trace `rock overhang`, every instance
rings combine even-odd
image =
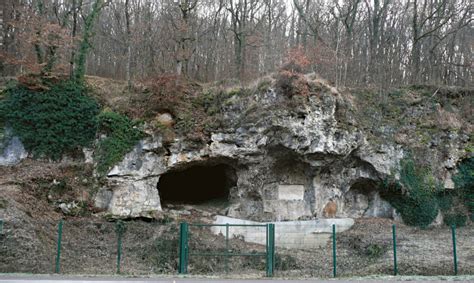
[[[352,107],[350,99],[334,91],[326,92],[305,98],[306,102],[293,109],[283,108],[281,95],[270,89],[263,94],[254,98],[258,102],[261,113],[253,116],[244,111],[245,107],[244,101],[234,98],[232,103],[238,104],[238,107],[227,107],[225,113],[226,127],[211,133],[206,143],[198,143],[188,140],[184,137],[178,137],[166,146],[160,133],[155,133],[143,141],[118,164],[109,174],[110,179],[124,179],[136,181],[152,178],[159,178],[163,174],[198,164],[211,164],[217,160],[225,160],[235,168],[237,177],[236,190],[229,201],[228,216],[265,221],[280,219],[289,220],[322,218],[322,210],[331,197],[338,204],[338,216],[351,217],[390,215],[390,209],[377,193],[369,196],[375,206],[361,208],[356,211],[348,204],[352,185],[359,180],[370,180],[378,184],[388,176],[394,175],[396,179],[400,161],[406,156],[406,147],[388,139],[375,140],[354,117],[350,109],[344,112],[343,108]],[[298,194],[298,199],[280,199],[269,191],[279,192],[280,185],[295,189],[294,195]],[[457,151],[453,158],[456,159],[463,154]],[[282,163],[286,164],[283,169],[276,170]],[[289,173],[285,178],[281,171]],[[143,188],[144,193],[151,188]],[[141,203],[135,203],[139,208]]]
[[[357,155],[364,151],[360,149],[367,145],[362,133],[357,128],[347,130],[340,127],[335,117],[337,98],[333,95],[328,95],[322,98],[309,98],[309,104],[304,107],[304,115],[292,115],[288,111],[275,108],[273,116],[268,113],[261,118],[264,122],[257,122],[258,126],[242,126],[223,132],[216,132],[211,134],[209,143],[197,146],[182,138],[178,138],[165,149],[159,134],[144,140],[117,165],[108,173],[108,178],[127,187],[133,187],[136,195],[136,187],[133,182],[146,185],[137,199],[155,197],[155,204],[160,203],[159,196],[150,193],[157,185],[142,181],[146,179],[158,180],[162,174],[199,164],[213,164],[218,160],[230,163],[236,168],[237,182],[237,191],[230,200],[229,215],[237,217],[246,217],[250,219],[277,219],[294,220],[319,216],[323,201],[317,199],[322,196],[343,197],[343,193],[318,194],[315,190],[314,180],[324,168],[329,168],[336,173],[329,176],[321,174],[326,183],[332,183],[335,187],[344,185],[342,178],[349,176],[355,178],[367,171],[375,168],[375,172],[366,173],[377,179],[377,166],[367,169],[363,165],[357,169],[359,173],[354,173],[344,176],[346,163],[351,163],[353,159],[362,159]],[[298,199],[289,199],[267,196],[268,184],[278,183],[277,188],[297,188]],[[277,169],[283,159],[285,163],[283,170],[290,172],[296,168],[301,171],[292,173],[284,179]],[[109,205],[109,210],[120,215],[120,209],[116,206],[124,202],[113,201],[109,203],[114,206],[113,210]],[[126,188],[112,189],[104,187],[114,195],[128,192]],[[139,211],[141,206],[145,209],[152,209],[135,201],[135,211]],[[123,207],[124,213],[130,215],[130,207]],[[255,207],[249,207],[254,201],[261,202]],[[161,206],[157,204],[154,210],[161,211]],[[251,200],[244,197],[253,196]],[[324,102],[324,107],[318,103]]]

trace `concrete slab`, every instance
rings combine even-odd
[[[258,222],[217,215],[214,224],[233,224],[258,225],[271,223],[275,224],[275,245],[279,247],[295,249],[305,249],[325,246],[330,238],[332,231],[332,225],[336,224],[336,232],[342,232],[351,228],[354,224],[354,220],[350,218],[324,219],[309,220],[303,221],[288,221],[266,222]],[[262,244],[266,243],[265,227],[231,227],[229,230],[230,236],[243,239],[248,242]],[[212,233],[225,235],[226,227],[211,227]]]

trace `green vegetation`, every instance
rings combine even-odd
[[[126,232],[127,228],[127,227],[123,221],[122,220],[118,220],[116,223],[115,227],[115,231],[117,235],[122,235]]]
[[[298,265],[298,260],[294,257],[290,255],[277,253],[275,255],[275,269],[281,271],[293,270],[301,268],[299,264]]]
[[[5,209],[7,207],[8,203],[8,201],[3,198],[0,198],[0,209]]]
[[[57,160],[65,153],[71,152],[80,148],[91,145],[96,133],[96,122],[95,118],[99,111],[99,106],[95,100],[86,95],[86,90],[84,86],[70,81],[65,81],[51,85],[47,90],[41,92],[32,90],[20,85],[5,90],[5,97],[0,102],[0,119],[12,128],[14,134],[19,136],[26,148],[36,157],[47,157]]]
[[[460,164],[458,168],[458,172],[453,178],[456,188],[464,202],[465,205],[470,213],[470,217],[471,221],[474,221],[474,156],[465,160]]]
[[[177,236],[179,232],[175,226],[171,225],[170,224],[170,228],[154,240],[153,246],[147,249],[143,249],[144,254],[143,257],[150,261],[154,267],[154,271],[158,273],[167,272],[176,270],[178,264],[177,259],[177,254],[178,246],[179,242]]]
[[[406,158],[401,161],[400,181],[389,180],[383,185],[382,197],[388,201],[401,215],[403,221],[409,225],[425,228],[432,223],[438,213],[438,202],[436,198],[436,194],[438,186],[429,170],[416,164],[412,158]]]
[[[241,96],[248,95],[250,91],[248,89],[240,88],[234,88],[227,91],[222,89],[209,89],[205,91],[196,97],[193,102],[194,106],[201,107],[203,108],[205,113],[209,116],[215,116],[222,113],[222,107],[228,105],[231,98],[235,96]]]
[[[457,213],[449,213],[444,215],[444,223],[449,226],[456,225],[454,226],[460,227],[465,226],[467,221],[467,217],[465,214]]]
[[[440,191],[436,196],[439,208],[443,213],[448,213],[453,206],[456,196],[453,192],[449,191]]]
[[[453,178],[457,189],[450,191],[443,190],[428,169],[415,163],[412,158],[405,158],[401,163],[400,180],[396,181],[392,178],[383,183],[382,197],[388,201],[401,215],[404,222],[410,225],[425,228],[437,217],[438,209],[443,212],[444,218],[444,224],[449,225],[463,226],[467,223],[466,208],[470,215],[470,219],[474,221],[474,158],[469,158],[462,162],[458,168],[458,172]]]
[[[267,92],[271,87],[272,86],[272,82],[269,78],[265,78],[260,81],[259,82],[257,88],[258,92],[261,93]]]
[[[112,112],[106,111],[99,114],[97,118],[98,124],[98,133],[107,136],[100,140],[94,157],[97,162],[97,171],[101,174],[105,174],[111,167],[122,159],[124,155],[132,149],[143,136],[142,132],[139,128],[139,123],[131,120],[126,116]]]
[[[48,179],[37,179],[36,183],[39,188],[40,188],[39,191],[45,194],[44,197],[46,198],[51,195],[51,198],[60,198],[69,191],[71,191],[71,189],[69,185],[68,184],[67,179],[52,180]]]
[[[5,90],[3,98],[0,102],[0,122],[12,128],[13,135],[18,135],[28,151],[32,152],[34,157],[47,158],[58,160],[65,154],[73,153],[83,147],[91,146],[97,134],[106,136],[99,141],[94,156],[98,164],[97,170],[102,175],[122,158],[143,136],[142,132],[138,129],[138,123],[131,120],[125,116],[112,112],[100,112],[99,104],[88,95],[88,90],[81,81],[71,80],[52,82],[41,78],[38,83],[42,86],[43,91],[20,84],[12,86]],[[5,133],[1,133],[0,138],[5,138]]]
[[[444,223],[449,226],[454,225],[458,227],[465,226],[468,218],[467,214],[470,215],[471,220],[474,220],[474,158],[469,158],[460,163],[458,168],[458,172],[453,178],[455,185],[455,190],[440,193],[438,197],[438,203],[440,208],[444,215]]]
[[[366,247],[365,251],[365,255],[372,259],[376,259],[379,258],[384,255],[387,250],[387,246],[382,245],[377,243],[371,243]]]

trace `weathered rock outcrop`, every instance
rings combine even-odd
[[[0,156],[0,166],[9,166],[18,164],[21,160],[26,158],[28,155],[22,143],[18,137],[12,136],[11,130],[7,128],[0,136],[0,152],[3,152]]]
[[[161,209],[159,192],[156,187],[162,174],[199,165],[226,164],[234,168],[237,176],[237,183],[229,192],[228,216],[263,221],[310,219],[323,216],[323,208],[331,198],[337,205],[337,217],[392,217],[393,210],[389,204],[380,198],[378,190],[380,182],[390,174],[396,173],[399,162],[404,156],[406,146],[382,135],[377,141],[371,140],[366,127],[360,127],[360,121],[352,113],[365,110],[356,108],[350,98],[340,94],[330,87],[323,87],[318,94],[307,97],[290,98],[292,103],[288,104],[288,99],[271,88],[249,97],[231,97],[223,107],[223,127],[214,132],[207,143],[196,143],[181,137],[174,139],[170,144],[164,145],[162,136],[158,131],[142,142],[108,173],[107,184],[98,195],[97,203],[115,216],[123,217],[152,216]],[[455,137],[446,143],[445,148],[451,148],[453,152],[446,156],[434,156],[433,161],[443,164],[439,171],[446,176],[446,187],[450,187],[449,170],[465,153],[460,139]],[[201,188],[188,188],[196,191]]]
[[[197,167],[208,167],[210,171],[215,165],[224,165],[231,170],[232,178],[227,183],[228,205],[220,212],[227,216],[259,221],[302,220],[324,217],[323,209],[332,200],[337,206],[336,217],[392,217],[395,213],[390,205],[380,197],[380,183],[389,176],[397,177],[400,160],[410,153],[427,162],[447,189],[454,189],[452,177],[456,172],[456,165],[472,151],[472,114],[462,97],[469,97],[449,90],[423,94],[426,90],[404,90],[403,98],[398,92],[386,94],[384,99],[394,100],[381,102],[377,95],[362,93],[340,93],[333,88],[309,75],[307,79],[310,91],[308,96],[289,96],[274,87],[272,81],[265,87],[258,86],[253,91],[235,90],[219,99],[219,122],[204,139],[197,140],[181,134],[167,135],[178,123],[170,113],[160,113],[154,121],[149,121],[145,129],[148,135],[135,146],[107,175],[95,197],[95,205],[114,217],[155,217],[161,213],[163,205],[159,188],[160,178],[165,174],[180,172]],[[9,137],[1,142],[3,153],[0,157],[0,165],[14,165],[28,156],[17,137]],[[176,188],[178,195],[204,190],[191,184],[185,188]],[[91,150],[85,150],[86,163],[93,162]]]

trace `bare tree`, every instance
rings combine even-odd
[[[198,0],[179,0],[178,5],[180,11],[181,17],[177,25],[178,33],[178,39],[176,59],[176,72],[179,76],[183,73],[186,77],[188,73],[188,63],[193,52],[191,44],[196,40],[190,30],[190,15],[196,7],[198,3]]]
[[[8,0],[12,5],[3,5],[4,23],[4,44],[2,49],[3,69],[5,74],[15,74],[28,69],[46,72],[63,70],[66,65],[70,74],[78,72],[79,61],[84,60],[88,74],[123,79],[130,85],[132,80],[167,73],[174,73],[194,80],[207,81],[235,78],[245,81],[275,71],[282,62],[288,50],[302,45],[311,63],[311,69],[338,86],[359,86],[369,84],[386,88],[394,85],[422,83],[473,85],[472,48],[474,37],[472,26],[473,5],[470,0],[353,0],[349,1],[295,0],[115,0],[103,8],[101,16],[96,18],[97,24],[87,32],[87,20],[95,1],[73,0]],[[59,35],[67,34],[68,46],[58,45]],[[91,51],[87,61],[79,54],[86,47]],[[90,43],[85,45],[77,42],[82,36]]]

